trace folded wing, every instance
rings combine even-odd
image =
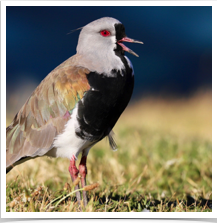
[[[17,165],[19,161],[44,155],[46,153],[52,148],[54,138],[59,134],[63,132],[65,125],[70,118],[70,116],[76,104],[90,88],[86,75],[90,72],[88,69],[82,67],[70,66],[65,62],[50,73],[40,84],[35,90],[14,118],[11,124],[6,129],[6,166],[9,170],[13,166]]]

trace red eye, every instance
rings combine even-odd
[[[107,30],[103,30],[99,33],[101,33],[101,35],[105,37],[110,36],[110,32]]]

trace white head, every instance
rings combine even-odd
[[[119,21],[113,18],[107,17],[105,17],[94,21],[83,27],[83,28],[80,34],[78,43],[77,48],[77,53],[81,54],[85,54],[90,52],[92,53],[96,53],[103,54],[104,51],[113,50],[116,46],[116,35],[115,26],[113,25],[120,23]],[[100,32],[104,30],[110,31],[110,35],[105,37]]]
[[[142,43],[129,38],[125,35],[125,29],[122,23],[116,19],[109,17],[105,17],[100,19],[99,19],[92,22],[83,27],[79,37],[77,48],[77,54],[81,55],[83,59],[89,66],[88,68],[99,73],[110,73],[113,68],[119,70],[123,69],[123,64],[120,58],[120,55],[124,55],[124,50],[131,53],[136,54],[128,48],[122,43],[123,41],[130,42],[135,42]]]

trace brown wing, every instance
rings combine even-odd
[[[6,129],[6,167],[12,165],[17,161],[24,157],[32,157],[41,156],[48,152],[52,147],[54,137],[62,132],[66,123],[70,118],[70,115],[77,102],[81,99],[86,91],[90,89],[86,75],[90,72],[88,69],[82,67],[70,66],[69,61],[74,57],[70,58],[50,73],[39,85],[17,114],[11,124]]]

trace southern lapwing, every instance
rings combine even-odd
[[[124,25],[116,19],[109,17],[105,17],[94,21],[83,27],[80,33],[77,48],[77,53],[61,64],[48,74],[31,95],[18,113],[17,113],[12,122],[6,129],[6,174],[15,166],[27,160],[42,156],[59,157],[65,157],[70,159],[69,171],[71,176],[72,181],[75,181],[80,173],[82,187],[86,186],[86,173],[87,175],[86,161],[88,153],[91,147],[108,135],[111,148],[114,148],[116,145],[112,137],[112,130],[115,124],[127,105],[132,95],[134,84],[134,73],[132,65],[129,59],[124,54],[124,50],[136,56],[139,56],[124,45],[123,42],[142,43],[142,42],[126,37]],[[76,167],[76,161],[79,153],[83,153],[78,170]],[[87,203],[86,192],[83,190],[83,197],[84,207]],[[76,195],[79,204],[81,199],[79,191]],[[80,187],[77,184],[76,189]]]

